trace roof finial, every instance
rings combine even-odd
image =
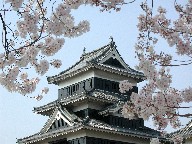
[[[83,50],[83,55],[85,55],[86,50],[85,46]]]
[[[113,42],[113,37],[111,35],[109,39],[111,39],[111,42]]]
[[[84,58],[86,52],[86,48],[84,46],[83,52],[80,58],[80,59],[83,58]]]
[[[110,41],[111,47],[113,47],[115,46],[115,41],[114,43],[113,38],[111,35],[109,39],[111,39],[111,43]]]

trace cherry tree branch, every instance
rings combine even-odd
[[[4,44],[5,54],[6,52],[5,56],[7,60],[8,59],[9,49],[8,50],[8,45],[7,32],[6,26],[5,22],[1,13],[0,14],[0,18],[3,26],[4,36],[2,31],[2,43]],[[3,37],[4,37],[5,38],[3,38]],[[3,40],[4,39],[4,42]]]
[[[170,67],[175,66],[186,66],[192,64],[192,60],[191,62],[182,64],[176,64],[164,65],[159,65],[162,66],[172,66]]]
[[[40,4],[39,0],[37,0],[38,6],[40,7],[41,13],[43,17],[42,18],[43,23],[42,24],[39,36],[37,37],[39,38],[37,38],[33,41],[29,43],[31,44],[25,45],[19,48],[23,48],[28,47],[33,45],[40,40],[41,37],[43,32],[44,26],[44,17],[45,19],[44,13]]]

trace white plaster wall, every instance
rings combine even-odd
[[[77,138],[83,137],[87,135],[86,134],[84,130],[82,130],[78,131],[72,132],[68,134],[62,135],[56,137],[50,138],[45,139],[39,142],[35,142],[34,144],[49,144],[49,142],[58,140],[62,139],[67,138],[67,141],[70,140]]]
[[[61,135],[61,136],[50,138],[48,138],[38,142],[33,143],[35,144],[49,144],[49,142],[59,140],[67,137],[65,136],[67,135]]]
[[[94,101],[95,102],[89,101],[84,101],[84,102],[76,106],[72,109],[73,111],[74,112],[75,112],[88,108],[99,110],[101,110],[104,106],[103,107],[104,103],[101,102],[97,103]]]
[[[46,139],[40,142],[36,142],[35,144],[48,144],[48,142],[57,140],[65,138],[67,138],[67,140],[70,140],[78,138],[85,137],[85,136],[98,138],[105,139],[113,140],[118,141],[127,142],[137,144],[149,144],[150,142],[150,140],[149,139],[134,137],[130,136],[126,136],[122,135],[109,133],[105,132],[101,132],[93,130],[81,130],[77,131],[70,133],[66,135],[64,135],[57,137]],[[190,142],[186,144],[191,144]]]
[[[86,134],[85,130],[79,130],[81,131],[72,132],[74,133],[69,133],[67,136],[67,141],[70,140],[78,138],[85,137],[86,135]]]
[[[184,144],[192,144],[192,137],[187,139],[186,139]]]
[[[103,102],[94,102],[96,101],[90,102],[89,100],[88,104],[88,108],[99,110],[103,109],[103,104],[102,106]]]
[[[117,81],[118,82],[124,80],[130,80],[128,81],[132,83],[132,84],[136,86],[137,84],[137,83],[133,78],[119,75],[117,74],[112,73],[100,70],[88,70],[88,71],[81,73],[73,77],[67,79],[63,81],[58,84],[60,88],[61,88],[74,84],[92,77],[96,77],[106,79],[113,81]]]
[[[79,105],[74,107],[72,110],[74,112],[75,112],[88,108],[88,106],[87,102],[86,102],[79,104]]]
[[[94,76],[97,77],[110,80],[113,81],[117,81],[118,82],[124,80],[129,80],[129,82],[130,82],[134,85],[135,85],[136,87],[137,83],[133,78],[120,75],[104,71],[99,70],[95,70],[94,72]]]
[[[77,75],[73,77],[67,79],[63,81],[58,84],[60,88],[61,88],[71,85],[75,83],[77,83],[84,80],[89,78],[94,77],[94,71],[93,70],[89,70],[89,71],[84,72]]]

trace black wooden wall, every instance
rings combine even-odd
[[[58,99],[61,99],[67,97],[71,95],[78,94],[82,92],[89,91],[93,91],[91,90],[97,89],[106,91],[110,93],[114,93],[121,94],[119,90],[119,82],[112,81],[100,78],[94,77],[87,79],[78,83],[76,83],[72,85],[62,88],[58,90]],[[126,95],[130,96],[132,92],[138,93],[138,89],[135,85],[133,88],[133,89],[128,92],[122,95]]]
[[[51,142],[48,143],[50,144],[133,144],[135,143],[131,143],[118,141],[111,140],[98,138],[91,137],[87,137],[87,136],[85,137],[78,138],[71,140],[67,141],[66,139],[59,140]]]
[[[60,120],[55,120],[55,121],[50,128],[49,131],[53,131],[53,130],[62,128],[67,127],[68,127],[68,124],[62,119],[58,119]]]
[[[90,119],[94,119],[102,121],[110,125],[114,126],[118,126],[124,128],[138,129],[142,127],[144,127],[144,120],[139,118],[138,119],[130,120],[126,118],[110,115],[106,116],[100,115],[98,114],[98,110],[87,108],[88,109],[81,110],[75,113],[78,117],[82,118],[82,119],[87,117],[88,115]]]
[[[49,144],[134,144],[136,143],[123,142],[119,140],[120,141],[116,141],[107,139],[96,138],[94,137],[90,137],[84,136],[86,137],[75,138],[77,139],[69,140],[67,141],[66,137],[65,139],[62,139],[54,141],[49,142]],[[173,144],[173,142],[172,142],[161,140],[162,143],[167,144]]]

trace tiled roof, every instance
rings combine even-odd
[[[126,128],[122,128],[117,126],[113,126],[98,120],[92,119],[90,119],[87,123],[86,125],[89,126],[88,129],[95,128],[99,131],[100,131],[104,130],[109,132],[110,133],[115,133],[123,135],[127,135],[137,137],[149,138],[156,137],[160,137],[159,132],[156,131],[146,127],[137,129]]]
[[[148,139],[154,137],[159,137],[159,133],[156,131],[146,127],[139,127],[138,129],[128,128],[123,128],[118,126],[114,126],[106,123],[102,121],[94,119],[91,119],[88,117],[84,119],[81,119],[71,112],[69,113],[65,107],[68,103],[71,103],[78,99],[71,95],[70,99],[66,99],[59,101],[61,102],[55,101],[42,107],[36,108],[36,112],[39,113],[46,111],[46,109],[51,109],[49,108],[50,106],[52,110],[52,114],[47,121],[44,126],[39,133],[20,139],[18,139],[18,143],[27,144],[34,143],[42,140],[59,136],[68,134],[69,133],[81,130],[82,129],[86,129],[95,131],[99,131],[103,132],[116,134],[121,135],[129,136]],[[92,98],[100,100],[106,99],[111,102],[115,102],[113,106],[107,108],[114,110],[112,109],[118,106],[118,102],[121,101],[119,98],[113,95],[108,95],[105,93],[100,92],[102,91],[95,91],[88,97],[85,93],[80,96],[81,97],[77,96],[81,99],[86,98]],[[61,127],[57,129],[51,130],[49,130],[51,126],[58,117],[58,113],[62,119],[69,124],[67,127]]]
[[[137,81],[143,81],[145,78],[143,74],[144,73],[142,73],[130,68],[124,61],[121,57],[118,51],[114,42],[111,42],[111,43],[98,49],[88,53],[84,54],[80,57],[80,60],[70,67],[64,71],[54,76],[47,77],[48,83],[56,83],[63,80],[78,74],[82,72],[84,72],[92,68],[94,68],[122,75],[135,78],[139,80]],[[101,61],[111,53],[112,51],[116,53],[116,58],[117,56],[119,60],[120,59],[124,66],[124,68],[120,68],[113,66],[101,63]]]
[[[78,69],[82,68],[87,65],[87,62],[98,62],[99,60],[100,59],[105,56],[106,53],[110,51],[111,48],[110,45],[105,45],[107,46],[104,46],[101,48],[88,53],[84,54],[81,56],[79,61],[70,67],[66,70],[60,73],[61,74],[67,74]]]
[[[40,114],[41,113],[46,113],[46,112],[54,110],[54,109],[57,105],[59,103],[64,106],[65,105],[66,105],[79,101],[87,99],[91,99],[97,101],[101,101],[111,103],[115,103],[119,101],[122,101],[124,97],[124,96],[117,94],[113,94],[104,92],[101,90],[95,90],[92,92],[84,92],[80,94],[78,94],[72,95],[63,99],[54,101],[54,102],[49,103],[43,106],[37,107],[35,107],[33,111],[36,113]]]
[[[60,119],[60,118],[64,119],[67,124],[71,126],[74,125],[74,124],[76,120],[79,121],[80,121],[80,117],[79,119],[74,113],[69,113],[66,108],[61,108],[61,106],[58,107],[57,106],[53,113],[47,121],[43,127],[40,132],[40,134],[46,133],[50,128],[53,123],[54,123],[56,119]]]
[[[50,131],[43,133],[39,133],[20,139],[18,139],[18,143],[28,144],[33,143],[44,140],[44,139],[51,138],[67,134],[73,132],[78,131],[82,129],[86,129],[95,131],[99,131],[116,134],[121,135],[136,137],[140,138],[144,138],[149,139],[153,137],[159,137],[159,133],[158,132],[153,130],[146,127],[145,127],[141,129],[129,129],[121,128],[116,126],[112,126],[101,121],[93,119],[86,119],[83,121],[75,124],[75,125],[58,129],[54,130],[55,131]]]
[[[51,138],[58,136],[67,134],[72,132],[77,131],[83,128],[82,125],[83,124],[76,124],[76,125],[68,127],[63,127],[65,128],[58,129],[54,131],[50,131],[45,133],[40,134],[42,133],[37,133],[33,135],[26,137],[17,140],[17,143],[22,144],[29,144],[44,140],[44,139]]]
[[[99,112],[100,115],[108,115],[116,112],[121,109],[124,103],[125,102],[120,101],[116,103],[107,107]]]
[[[170,134],[169,137],[173,137],[178,136],[176,135],[183,136],[181,137],[188,139],[186,138],[191,138],[192,136],[192,120],[190,121],[189,121],[187,125],[183,128],[182,128],[179,130]]]

